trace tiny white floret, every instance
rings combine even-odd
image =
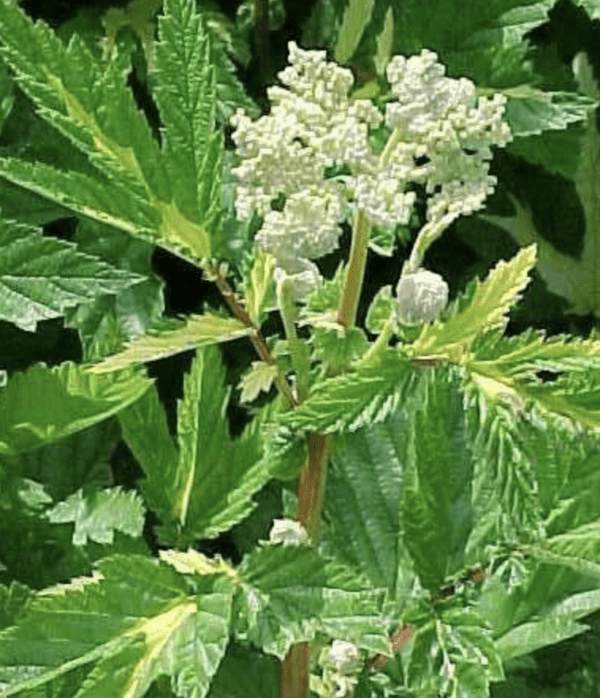
[[[308,534],[301,524],[297,521],[289,519],[274,519],[272,528],[270,532],[269,539],[271,543],[296,546],[309,544],[310,542]]]
[[[329,660],[334,666],[338,674],[343,675],[348,675],[357,671],[361,665],[361,657],[360,648],[356,645],[346,641],[338,640],[334,640],[329,649]]]

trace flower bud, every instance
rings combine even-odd
[[[432,322],[447,305],[449,289],[448,285],[440,275],[420,268],[416,272],[401,276],[396,290],[397,300],[397,317],[399,322],[406,324],[411,324],[423,322]]]
[[[269,539],[271,543],[287,545],[303,545],[309,543],[309,538],[306,531],[299,522],[289,519],[274,519],[272,528],[270,532]]]

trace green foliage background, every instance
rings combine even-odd
[[[142,596],[148,583],[156,593],[157,612],[168,613],[168,601],[193,593],[203,598],[202,622],[183,626],[174,643],[185,664],[178,677],[186,691],[204,693],[223,653],[209,696],[276,696],[276,661],[291,643],[343,627],[373,653],[385,650],[384,627],[364,639],[364,628],[376,618],[379,598],[309,551],[265,548],[247,556],[293,501],[288,472],[281,474],[278,447],[301,463],[301,448],[279,432],[275,450],[261,458],[257,420],[251,422],[237,386],[251,365],[245,328],[225,315],[224,299],[186,258],[211,257],[231,260],[234,281],[248,280],[252,225],[235,222],[228,150],[222,178],[197,191],[198,173],[220,172],[221,127],[239,106],[255,116],[266,106],[265,87],[287,63],[287,40],[344,53],[366,89],[382,89],[376,56],[390,3],[378,2],[357,36],[338,40],[348,1],[271,1],[270,61],[265,73],[253,41],[252,3],[202,1],[196,4],[215,51],[199,85],[168,91],[187,70],[167,49],[144,43],[144,29],[155,26],[153,15],[110,26],[117,58],[88,104],[113,144],[97,155],[90,125],[70,125],[44,83],[37,54],[23,51],[24,82],[18,88],[4,63],[0,75],[0,206],[4,223],[0,224],[0,278],[22,261],[57,259],[56,275],[74,277],[69,285],[26,289],[22,302],[8,303],[0,321],[0,367],[10,381],[0,394],[0,582],[0,627],[19,622],[32,593],[92,572],[95,561],[114,555],[104,568],[107,581],[98,595],[83,593],[88,612],[126,581]],[[509,440],[503,411],[493,425],[470,424],[456,403],[464,376],[454,370],[424,371],[415,380],[407,359],[396,355],[320,385],[304,405],[279,421],[284,428],[338,432],[325,509],[325,543],[341,562],[399,600],[417,572],[424,587],[435,590],[479,560],[483,541],[497,534],[507,538],[561,509],[547,524],[566,571],[532,544],[529,553],[543,562],[512,600],[492,588],[487,601],[499,607],[494,631],[507,657],[516,645],[524,652],[505,662],[504,683],[480,622],[450,600],[441,613],[444,627],[456,631],[460,647],[488,647],[492,696],[600,696],[599,616],[585,611],[596,607],[597,565],[573,570],[571,529],[581,534],[591,561],[598,554],[594,514],[598,456],[592,443],[586,443],[579,462],[552,460],[568,440],[557,424],[555,442],[524,418],[520,439]],[[444,328],[428,328],[417,341],[428,347],[475,343],[479,360],[507,370],[530,398],[551,400],[557,373],[596,371],[594,347],[576,346],[590,363],[577,367],[567,343],[548,343],[526,372],[511,353],[539,349],[540,337],[527,328],[587,337],[600,311],[595,291],[600,259],[586,264],[586,244],[599,236],[591,193],[599,173],[580,163],[581,144],[594,135],[594,118],[584,121],[594,97],[577,91],[569,63],[580,50],[587,51],[593,74],[600,75],[598,2],[502,2],[502,13],[489,2],[403,3],[390,39],[394,54],[434,48],[452,76],[466,75],[485,88],[515,90],[509,113],[517,139],[493,160],[499,184],[484,214],[459,221],[428,251],[427,266],[449,281],[453,300]],[[533,281],[511,314],[505,338],[493,332],[465,340],[464,326],[501,324],[477,303],[478,286],[465,284],[535,240],[541,250]],[[31,17],[44,19],[69,46],[68,60],[84,62],[87,50],[100,61],[107,32],[106,11],[127,3],[23,2],[19,4]],[[378,288],[396,282],[407,244],[424,219],[418,208],[409,227],[377,232],[357,321],[362,328]],[[151,560],[165,544],[224,557],[239,567],[245,596],[238,609],[228,580],[206,573],[193,589],[167,563]],[[117,388],[101,373],[91,379],[79,366],[111,354],[146,331],[154,338],[130,349],[140,360],[152,355],[147,374],[125,366]],[[472,451],[472,435],[485,431],[499,448],[497,477],[509,499],[501,516],[486,518],[484,451]],[[64,411],[57,422],[52,402],[37,429],[16,429],[15,395],[46,394],[62,390]],[[537,650],[535,637],[511,637],[504,619],[519,619],[520,605],[551,612],[546,633],[560,642]],[[337,365],[348,366],[378,326],[367,321],[365,330],[342,339],[316,331],[315,348],[325,356],[335,343]],[[97,662],[93,678],[99,692],[106,678],[143,653],[134,641]],[[17,661],[19,640],[61,608],[44,597],[28,621],[0,644]],[[298,620],[282,602],[302,574],[320,590]],[[210,650],[197,687],[186,671],[188,640],[197,631]],[[501,316],[527,282],[525,263],[498,272],[493,283],[508,290]],[[408,672],[437,663],[429,655],[431,628],[427,617],[414,615],[422,629]],[[71,696],[87,672],[83,662],[52,682],[52,695]],[[236,614],[245,619],[238,634],[273,654],[251,653],[245,643],[225,645],[221,631]],[[394,435],[409,425],[426,433],[431,448],[410,454]],[[174,200],[192,232],[178,238],[157,214]],[[522,571],[506,551],[497,552],[508,584],[518,588]],[[165,665],[157,665],[148,696],[171,696]],[[347,230],[340,251],[318,262],[329,279],[349,252]],[[131,609],[115,609],[110,622],[123,627],[146,612],[132,601]],[[527,449],[546,453],[538,474],[517,466]],[[401,520],[412,563],[389,550]],[[91,650],[65,629],[63,659]],[[565,381],[567,394],[593,399],[595,385]],[[174,332],[185,351],[160,350],[161,333]],[[250,311],[261,317],[267,291],[257,282]],[[202,66],[204,46],[189,33],[190,61]],[[582,291],[571,295],[554,281],[561,268]],[[180,112],[194,120],[193,100],[207,106],[189,131],[178,120]],[[382,673],[380,695],[389,695],[384,680],[407,669],[399,660]],[[128,144],[133,142],[142,175],[124,166]],[[111,196],[86,185],[99,169]],[[561,608],[565,588],[578,597],[580,610]],[[182,468],[204,447],[204,471]],[[106,116],[103,99],[119,105],[120,123]],[[325,291],[308,309],[317,312],[332,306]],[[225,343],[194,352],[192,348],[217,335]],[[262,328],[266,336],[281,330],[272,314]],[[353,627],[341,597],[363,618]],[[355,526],[368,503],[378,502],[371,517]],[[123,556],[138,563],[137,588]],[[98,638],[109,637],[106,619],[93,628]],[[118,85],[124,73],[135,97],[131,100]],[[154,65],[172,80],[157,87]],[[26,695],[42,695],[31,674]],[[441,459],[451,482],[436,480]],[[424,419],[421,399],[440,418]],[[61,66],[49,39],[46,59]],[[532,385],[539,371],[547,371],[548,384]],[[72,79],[73,94],[89,90]],[[44,105],[46,120],[37,114],[33,102]],[[422,696],[437,686],[418,685]],[[356,696],[373,695],[359,684]],[[252,677],[247,686],[231,675]],[[159,118],[170,120],[167,137]],[[424,533],[422,521],[438,522]]]

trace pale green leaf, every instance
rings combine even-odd
[[[251,334],[254,330],[243,325],[239,320],[206,313],[202,315],[191,315],[184,326],[174,330],[158,332],[142,336],[128,343],[124,350],[116,354],[86,368],[86,372],[100,374],[120,369],[125,367],[159,359],[195,348],[230,340]]]
[[[246,638],[282,660],[291,644],[313,638],[318,631],[352,642],[377,653],[390,654],[384,619],[381,615],[382,591],[374,588],[365,580],[347,568],[320,557],[315,550],[307,546],[266,545],[257,549],[245,558],[239,569],[242,593],[239,602],[240,615],[235,630],[238,637]]]
[[[47,515],[51,523],[74,523],[73,545],[86,545],[88,539],[104,544],[112,544],[115,529],[133,537],[141,536],[144,520],[144,510],[141,500],[135,491],[125,492],[118,487],[111,489],[88,491],[84,493],[81,489],[48,511]]]
[[[252,369],[243,377],[238,386],[241,390],[240,402],[247,402],[251,402],[257,398],[261,391],[268,393],[278,373],[278,369],[276,365],[260,361],[256,362],[252,362]]]
[[[273,272],[275,264],[275,258],[261,249],[258,249],[255,254],[254,263],[245,282],[245,301],[248,314],[252,321],[259,327],[261,323],[268,306],[275,304],[274,291]]]
[[[119,555],[99,562],[99,573],[93,578],[74,580],[71,584],[46,591],[33,603],[21,624],[0,634],[0,665],[13,669],[16,677],[5,689],[5,695],[11,695],[46,684],[78,667],[87,667],[94,662],[77,695],[83,698],[95,698],[108,695],[118,698],[141,698],[155,679],[162,675],[170,676],[175,693],[196,698],[203,698],[228,644],[231,607],[234,586],[222,580],[197,585],[197,593],[190,593],[190,584],[169,565],[139,556]],[[25,669],[20,675],[14,670]]]
[[[115,294],[132,285],[144,280],[141,276],[114,267],[77,250],[75,244],[48,237],[43,237],[40,231],[28,226],[0,221],[0,317],[25,330],[35,331],[38,321],[60,316],[64,309],[93,299],[101,294]]]
[[[394,25],[394,16],[393,7],[391,4],[386,11],[383,28],[376,39],[377,52],[373,58],[376,70],[379,75],[383,76],[391,55],[393,41]]]
[[[489,682],[504,679],[501,659],[492,640],[490,627],[476,611],[455,606],[441,609],[435,616],[431,610],[422,614],[413,637],[407,664],[407,682],[410,688],[422,695],[438,694],[477,698],[487,698],[489,694]]]
[[[89,375],[81,367],[69,362],[53,368],[48,368],[42,364],[34,365],[25,372],[13,374],[0,394],[0,454],[13,454],[33,449],[79,431],[106,419],[140,398],[152,383],[144,375],[128,370],[104,376]]]
[[[391,316],[395,308],[396,302],[392,295],[392,287],[388,285],[381,288],[374,297],[368,310],[365,325],[368,331],[374,334],[380,334],[385,324]]]
[[[334,52],[335,61],[342,64],[347,63],[354,53],[359,43],[364,30],[370,20],[374,4],[374,0],[349,0],[344,13]]]
[[[163,0],[131,0],[125,7],[111,7],[107,10],[102,19],[105,30],[105,35],[103,44],[104,54],[109,57],[114,49],[118,31],[124,27],[130,27],[140,37],[150,72],[154,69],[155,31],[155,26],[153,19],[163,4]]]
[[[473,529],[468,546],[470,555],[476,559],[482,556],[490,538],[500,537],[509,540],[521,537],[532,531],[540,532],[542,517],[535,474],[535,460],[530,458],[524,447],[527,432],[521,420],[515,415],[513,406],[493,399],[482,388],[474,373],[469,372],[465,387],[469,437],[474,453],[473,507],[475,512]]]
[[[476,281],[475,290],[468,306],[457,312],[445,321],[439,321],[425,325],[421,334],[412,347],[416,355],[446,355],[459,362],[464,355],[469,352],[473,342],[478,335],[495,327],[504,328],[507,322],[507,315],[510,307],[516,303],[521,293],[529,281],[528,273],[535,264],[536,256],[536,245],[522,249],[510,262],[500,261],[483,282]]]
[[[415,388],[416,376],[409,358],[391,350],[371,362],[363,364],[353,371],[324,381],[315,385],[309,396],[302,405],[281,417],[280,423],[293,430],[309,430],[321,433],[329,433],[337,431],[354,431],[364,425],[383,420],[389,414],[402,405]]]

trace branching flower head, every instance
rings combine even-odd
[[[429,196],[427,214],[429,223],[443,222],[442,229],[455,218],[479,209],[496,182],[488,173],[492,145],[505,145],[510,139],[510,131],[502,119],[506,99],[498,94],[491,99],[477,96],[474,83],[464,78],[458,80],[444,77],[445,70],[433,52],[426,50],[410,58],[395,56],[386,69],[393,97],[386,105],[385,115],[369,100],[348,97],[354,81],[351,71],[326,60],[326,51],[305,51],[290,41],[289,66],[278,75],[284,86],[268,88],[272,111],[253,122],[240,109],[231,121],[235,128],[233,138],[243,162],[234,171],[238,180],[236,206],[239,217],[246,217],[255,209],[265,218],[255,243],[281,260],[280,267],[289,274],[290,260],[316,259],[337,249],[341,222],[360,211],[371,224],[387,226],[408,222],[416,198],[411,183],[423,183]],[[390,136],[382,153],[374,152],[369,138],[372,128],[387,127]],[[331,175],[332,166],[337,166],[338,176]]]

